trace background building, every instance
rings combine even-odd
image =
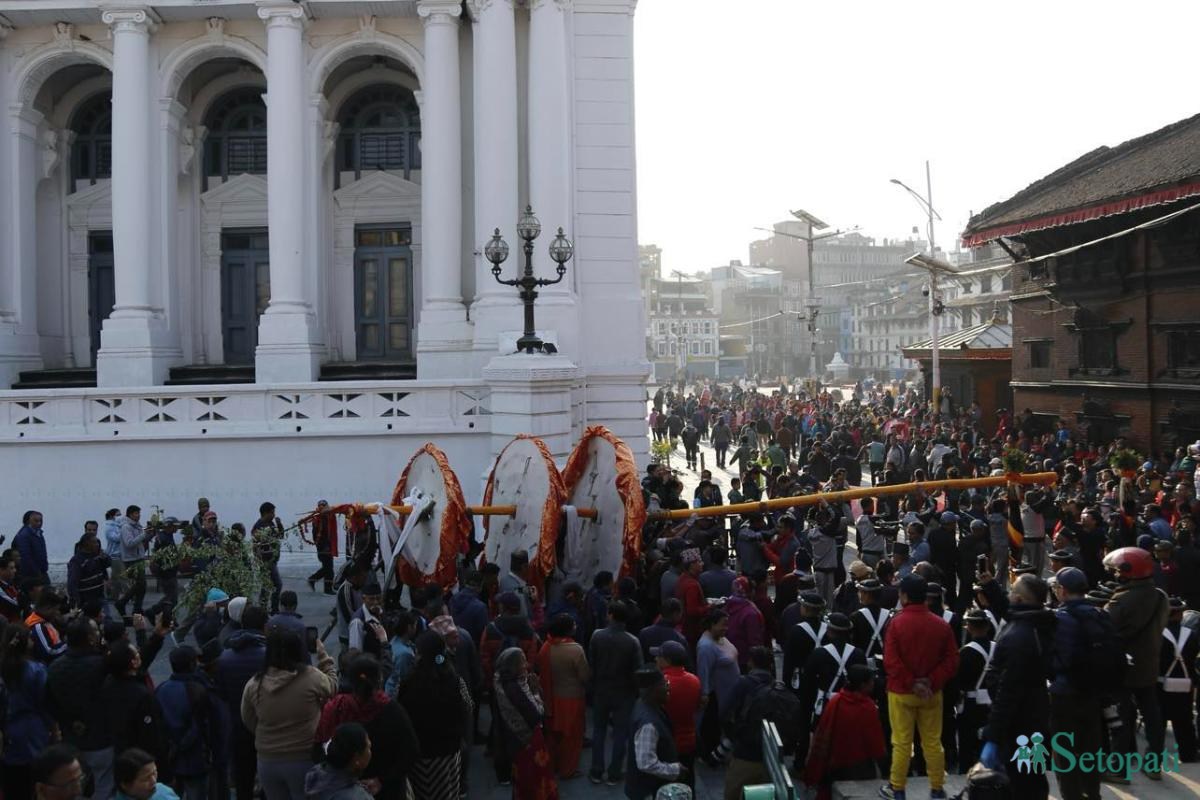
[[[711,274],[713,305],[721,319],[722,375],[728,378],[749,375],[778,376],[783,368],[785,355],[791,353],[791,343],[787,338],[787,319],[779,313],[785,305],[783,272],[779,269],[757,266],[744,266],[738,261],[732,261],[729,265],[713,268]]]
[[[513,433],[536,430],[561,459],[588,424],[605,424],[645,458],[645,310],[640,293],[634,166],[633,0],[534,2],[468,0],[138,2],[9,0],[0,13],[0,106],[9,116],[0,161],[0,442],[6,464],[4,506],[44,510],[49,531],[75,530],[109,505],[158,504],[181,516],[204,494],[226,521],[253,519],[262,499],[275,501],[283,517],[309,510],[318,499],[386,499],[409,455],[431,438],[445,449],[472,502],[495,453]],[[482,252],[497,226],[512,249],[503,274],[513,276],[523,258],[515,225],[528,202],[542,221],[533,264],[539,276],[556,274],[547,249],[559,225],[576,246],[563,282],[539,291],[537,325],[559,354],[509,358],[523,323],[515,289],[497,284]],[[53,559],[66,560],[74,535],[49,536]]]
[[[685,375],[693,377],[718,377],[720,348],[719,315],[712,309],[711,284],[703,278],[676,273],[674,280],[651,280],[649,298],[651,308],[649,315],[648,356],[653,363],[655,381],[662,383]]]
[[[1200,115],[1113,147],[1099,147],[972,218],[964,234],[964,244],[975,248],[994,242],[1013,258],[1012,313],[1014,410],[1031,409],[1040,428],[1049,428],[1060,418],[1098,443],[1123,435],[1141,450],[1170,449],[1200,437],[1200,276]]]

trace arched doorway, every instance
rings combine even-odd
[[[111,91],[106,90],[89,97],[73,113],[69,127],[74,136],[71,147],[69,193],[73,194],[82,188],[96,186],[99,182],[111,180],[112,174]],[[111,229],[87,231],[87,306],[89,363],[93,364],[100,348],[102,327],[115,305],[115,287],[113,238]]]
[[[253,365],[258,339],[258,324],[270,301],[269,243],[265,226],[223,227],[220,232],[220,294],[222,355],[225,365]],[[210,105],[204,119],[207,136],[204,147],[202,178],[205,190],[220,185],[244,175],[265,175],[267,171],[267,117],[261,89],[254,87],[240,87],[226,92]]]
[[[355,352],[357,361],[407,362],[413,360],[413,316],[412,220],[398,218],[388,221],[355,221],[353,266]],[[363,87],[347,98],[338,114],[339,130],[335,161],[335,182],[350,184],[374,173],[384,173],[410,182],[420,169],[420,115],[413,91],[398,84],[376,84]]]

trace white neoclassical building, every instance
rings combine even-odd
[[[0,113],[7,115],[0,160],[0,510],[16,519],[25,507],[46,511],[48,531],[72,539],[84,520],[131,501],[186,514],[197,495],[208,495],[227,521],[249,518],[260,499],[273,499],[284,513],[309,508],[316,496],[375,499],[387,494],[411,452],[428,438],[444,446],[471,496],[499,443],[522,429],[545,435],[562,457],[586,425],[607,424],[644,454],[643,388],[647,372],[637,256],[632,53],[634,0],[0,0]],[[533,263],[539,276],[555,274],[546,248],[560,225],[576,245],[563,282],[540,291],[537,327],[559,354],[509,358],[523,322],[515,290],[498,284],[481,252],[496,227],[512,247],[506,278],[521,266],[515,222],[529,203],[545,227]],[[70,554],[64,538],[51,552]]]

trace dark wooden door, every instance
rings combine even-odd
[[[104,320],[108,318],[115,305],[113,239],[111,231],[89,233],[88,286],[88,312],[91,358],[93,366],[101,343],[101,331]]]
[[[222,234],[221,309],[224,363],[231,365],[254,363],[259,318],[266,309],[270,299],[269,256],[266,230],[226,230]]]
[[[360,228],[356,232],[355,272],[355,320],[357,361],[407,361],[412,359],[412,263],[409,230],[401,227]]]

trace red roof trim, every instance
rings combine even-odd
[[[1131,197],[991,228],[986,228],[963,237],[963,246],[975,247],[1002,237],[1067,225],[1074,224],[1172,202],[1200,194],[1200,182],[1194,182]]]

